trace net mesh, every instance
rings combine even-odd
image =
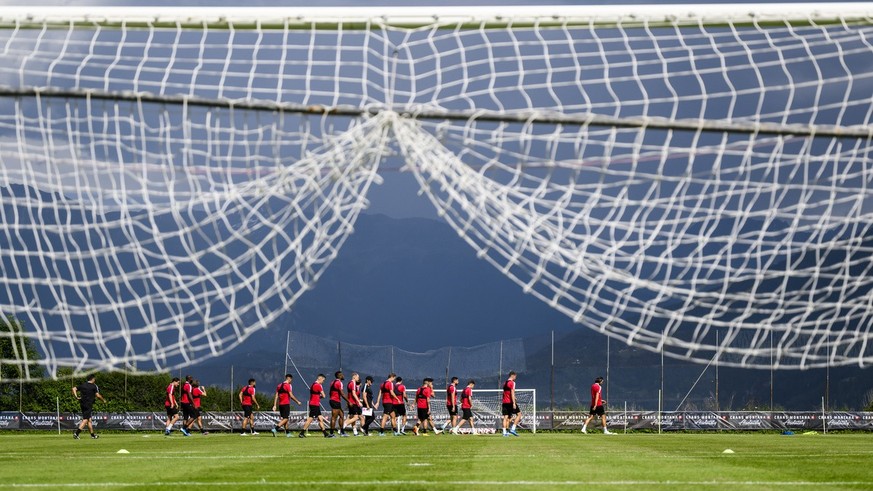
[[[485,428],[489,431],[495,428],[502,428],[503,417],[502,410],[502,400],[503,394],[502,390],[490,389],[480,390],[474,388],[473,397],[473,405],[474,423],[480,430]],[[516,389],[516,401],[518,408],[521,412],[522,417],[519,428],[536,432],[536,389]],[[435,389],[433,399],[431,399],[430,408],[432,420],[437,424],[437,428],[442,428],[443,424],[450,420],[446,402],[446,389]],[[415,414],[414,400],[408,406],[407,411],[410,415]],[[463,382],[458,389],[458,394],[466,386]],[[465,424],[463,431],[467,431],[469,427]],[[462,416],[459,411],[458,418]]]
[[[405,379],[407,387],[414,387],[425,378],[433,378],[437,387],[448,384],[452,377],[475,378],[480,389],[501,387],[507,372],[512,370],[520,373],[527,369],[526,360],[527,350],[522,339],[510,339],[469,347],[449,346],[422,352],[415,352],[392,346],[364,345],[335,340],[313,334],[290,330],[287,334],[287,350],[286,355],[289,365],[302,380],[309,383],[320,373],[330,376],[337,370],[344,370],[347,377],[355,370],[363,379],[371,375],[378,386],[388,373],[395,373]]]
[[[741,18],[623,16],[606,22],[594,16],[495,23],[434,19],[410,28],[375,17],[331,28],[290,18],[272,24],[196,21],[45,21],[24,16],[0,18],[0,191],[1,313],[22,319],[51,373],[68,366],[79,372],[96,368],[163,369],[222,353],[288,310],[335,256],[362,209],[381,160],[397,147],[428,198],[476,251],[526,290],[590,329],[678,358],[740,366],[813,367],[871,360],[871,142],[873,30],[868,16]],[[28,361],[16,356],[1,362],[19,365],[28,379]]]

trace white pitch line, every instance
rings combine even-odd
[[[378,460],[388,458],[397,460],[398,454],[384,455],[350,454],[310,455],[301,455],[297,453],[291,452],[282,454],[261,454],[236,457],[240,459],[285,458],[321,460],[328,459],[374,459]],[[76,459],[105,459],[109,458],[128,459],[140,458],[145,459],[177,459],[181,458],[170,451],[158,454],[133,451],[129,454],[118,455],[114,451],[109,454],[74,455]],[[0,457],[33,458],[42,457],[54,460],[57,456],[44,456],[22,453],[0,453]],[[209,455],[185,454],[184,459],[227,459],[226,455]],[[506,459],[506,454],[484,455],[476,454],[476,458]],[[406,454],[402,456],[412,459],[418,458],[423,459],[433,457],[433,454],[417,455]],[[470,456],[464,455],[457,456],[446,456],[444,460],[468,460]]]
[[[800,459],[804,458],[813,459],[820,459],[824,457],[873,457],[873,451],[864,451],[844,453],[830,453],[798,454],[794,453],[774,454],[763,452],[738,452],[726,458],[753,458],[758,457]],[[302,455],[296,452],[297,448],[289,448],[290,453],[277,455],[263,454],[240,458],[249,458],[253,459],[266,458],[285,458],[292,454],[295,459],[310,459],[314,460],[333,459],[395,459],[398,454],[330,454],[320,455],[316,454]],[[167,452],[144,452],[132,451],[132,455],[117,455],[113,452],[109,454],[76,455],[76,459],[100,459],[111,458],[128,459],[135,458],[176,459],[180,458],[175,450],[167,450]],[[54,457],[34,453],[12,452],[0,452],[0,457],[7,458],[47,458],[54,459]],[[722,455],[719,450],[705,453],[671,456],[671,460],[697,460],[711,457],[716,454]],[[226,456],[209,455],[210,452],[179,452],[184,454],[184,458],[195,459],[226,459]],[[477,459],[506,459],[506,454],[476,454]],[[432,454],[403,454],[407,458],[432,458]],[[469,459],[467,455],[445,456],[448,461]],[[536,457],[530,454],[529,458]]]
[[[385,481],[331,481],[327,480],[313,481],[260,481],[210,482],[182,481],[174,482],[148,482],[66,483],[4,483],[2,487],[23,488],[50,487],[79,488],[117,487],[164,486],[197,486],[238,487],[261,486],[301,486],[348,485],[352,486],[393,485],[424,485],[432,488],[443,486],[614,486],[714,486],[718,487],[729,486],[782,486],[786,487],[805,486],[813,487],[824,486],[873,486],[873,481],[836,481],[824,482],[802,481],[681,481],[677,480],[657,481],[652,480],[596,481],[479,481],[472,480],[462,481],[397,480]]]

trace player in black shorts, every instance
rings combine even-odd
[[[469,380],[466,388],[461,392],[461,406],[462,414],[460,422],[456,426],[452,428],[451,433],[457,435],[461,426],[463,425],[465,421],[469,423],[471,434],[477,434],[474,426],[472,409],[473,405],[473,389],[475,385],[475,380]]]
[[[322,384],[325,379],[324,374],[318,374],[315,381],[309,388],[310,396],[308,406],[308,416],[299,435],[300,438],[305,438],[307,429],[313,420],[317,420],[320,428],[324,436],[330,438],[335,437],[335,434],[329,434],[326,427],[325,419],[321,414],[321,409],[320,404],[321,398],[325,397]]]
[[[248,380],[248,384],[241,389],[238,396],[244,413],[244,417],[242,423],[241,435],[245,436],[249,434],[254,435],[258,435],[254,428],[254,423],[253,404],[259,411],[260,409],[256,396],[256,380],[252,378]],[[248,422],[250,433],[246,433],[246,426]]]
[[[185,376],[185,381],[181,386],[180,402],[182,417],[182,427],[187,429],[191,427],[195,419],[193,401],[193,378],[191,374]]]
[[[298,406],[302,403],[293,395],[291,383],[293,379],[292,374],[286,374],[284,381],[277,385],[276,392],[274,398],[272,410],[276,411],[278,405],[278,410],[281,418],[271,431],[274,437],[277,436],[279,430],[283,428],[287,438],[292,436],[288,429],[291,407],[290,403],[292,399]]]
[[[335,374],[335,380],[329,385],[329,404],[331,408],[330,427],[330,433],[334,434],[336,426],[340,427],[339,428],[341,438],[346,436],[344,429],[344,415],[342,409],[342,399],[348,403],[348,399],[344,393],[344,375],[342,371],[337,371]]]
[[[81,432],[87,424],[92,439],[96,439],[99,437],[94,433],[91,420],[92,416],[93,405],[96,398],[106,403],[106,401],[99,392],[99,389],[95,382],[95,375],[88,375],[86,382],[72,388],[72,393],[75,398],[79,400],[82,414],[82,420],[77,428],[74,432],[74,439],[78,440]]]
[[[457,386],[459,382],[459,377],[452,377],[451,382],[446,389],[446,406],[449,418],[442,426],[443,431],[453,428],[458,423],[458,405]]]
[[[180,382],[179,377],[174,377],[171,382],[167,387],[165,393],[165,406],[167,417],[164,434],[168,437],[171,433],[173,426],[179,418],[179,411],[177,402],[175,398],[175,389],[179,386]],[[183,426],[183,434],[187,433]]]
[[[597,377],[591,387],[591,402],[589,414],[581,429],[582,433],[587,433],[587,427],[590,422],[597,417],[600,417],[602,424],[603,433],[607,435],[614,435],[615,433],[609,432],[607,426],[607,421],[604,406],[606,402],[602,397],[602,387],[603,377]]]
[[[351,427],[354,435],[358,436],[356,424],[363,426],[362,407],[362,403],[360,395],[360,388],[359,384],[360,378],[358,373],[352,372],[350,381],[346,387],[346,396],[348,412],[348,417],[344,423]]]
[[[515,392],[517,373],[510,370],[508,377],[503,386],[502,403],[503,427],[503,437],[511,435],[518,437],[517,426],[521,421],[521,412],[518,406]]]
[[[380,427],[380,436],[384,436],[385,423],[390,420],[391,424],[394,429],[395,435],[397,434],[397,427],[395,419],[395,411],[393,403],[396,397],[393,383],[396,377],[396,374],[390,373],[385,382],[382,383],[376,402],[377,408],[381,401],[383,408],[383,415]]]
[[[406,435],[405,428],[408,421],[406,407],[407,399],[406,388],[401,377],[397,376],[395,380],[394,391],[396,395],[393,407],[399,435]]]
[[[429,399],[433,396],[433,378],[424,378],[420,388],[416,390],[415,399],[415,403],[417,410],[417,422],[413,428],[413,432],[416,436],[427,434],[428,423],[435,434],[441,433],[435,426],[431,416]]]
[[[191,407],[192,419],[191,423],[187,425],[189,432],[196,423],[202,435],[208,435],[208,431],[205,430],[202,420],[201,413],[201,398],[208,396],[205,387],[201,387],[198,380],[194,379],[191,383],[192,387],[191,393],[192,409]]]

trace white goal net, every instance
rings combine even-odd
[[[503,391],[498,389],[474,389],[472,408],[474,418],[474,425],[482,432],[489,433],[502,428],[503,417],[502,412],[502,401]],[[519,428],[530,431],[535,433],[537,428],[536,389],[516,389],[516,401],[522,415],[522,420]],[[430,405],[432,419],[440,430],[450,417],[447,409],[445,389],[434,389],[434,396],[431,400]],[[415,392],[411,391],[409,401],[407,405],[407,414],[411,417],[417,413],[414,398]],[[463,383],[458,388],[458,422],[462,416],[460,408],[461,402],[460,394],[464,387]],[[466,423],[463,429],[466,433],[470,429]]]
[[[734,366],[796,368],[868,363],[873,324],[873,153],[873,24],[868,4],[503,8],[498,18],[491,9],[189,9],[101,8],[99,14],[76,8],[3,8],[0,20],[0,314],[22,320],[24,333],[2,332],[0,337],[32,339],[50,375],[59,368],[149,370],[176,367],[227,351],[289,310],[340,252],[384,160],[398,153],[437,209],[475,251],[525,290],[584,326],[617,339],[674,357]],[[30,377],[25,351],[0,359]]]

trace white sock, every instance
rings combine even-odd
[[[514,423],[511,427],[511,431],[515,431],[516,430],[516,426]]]

